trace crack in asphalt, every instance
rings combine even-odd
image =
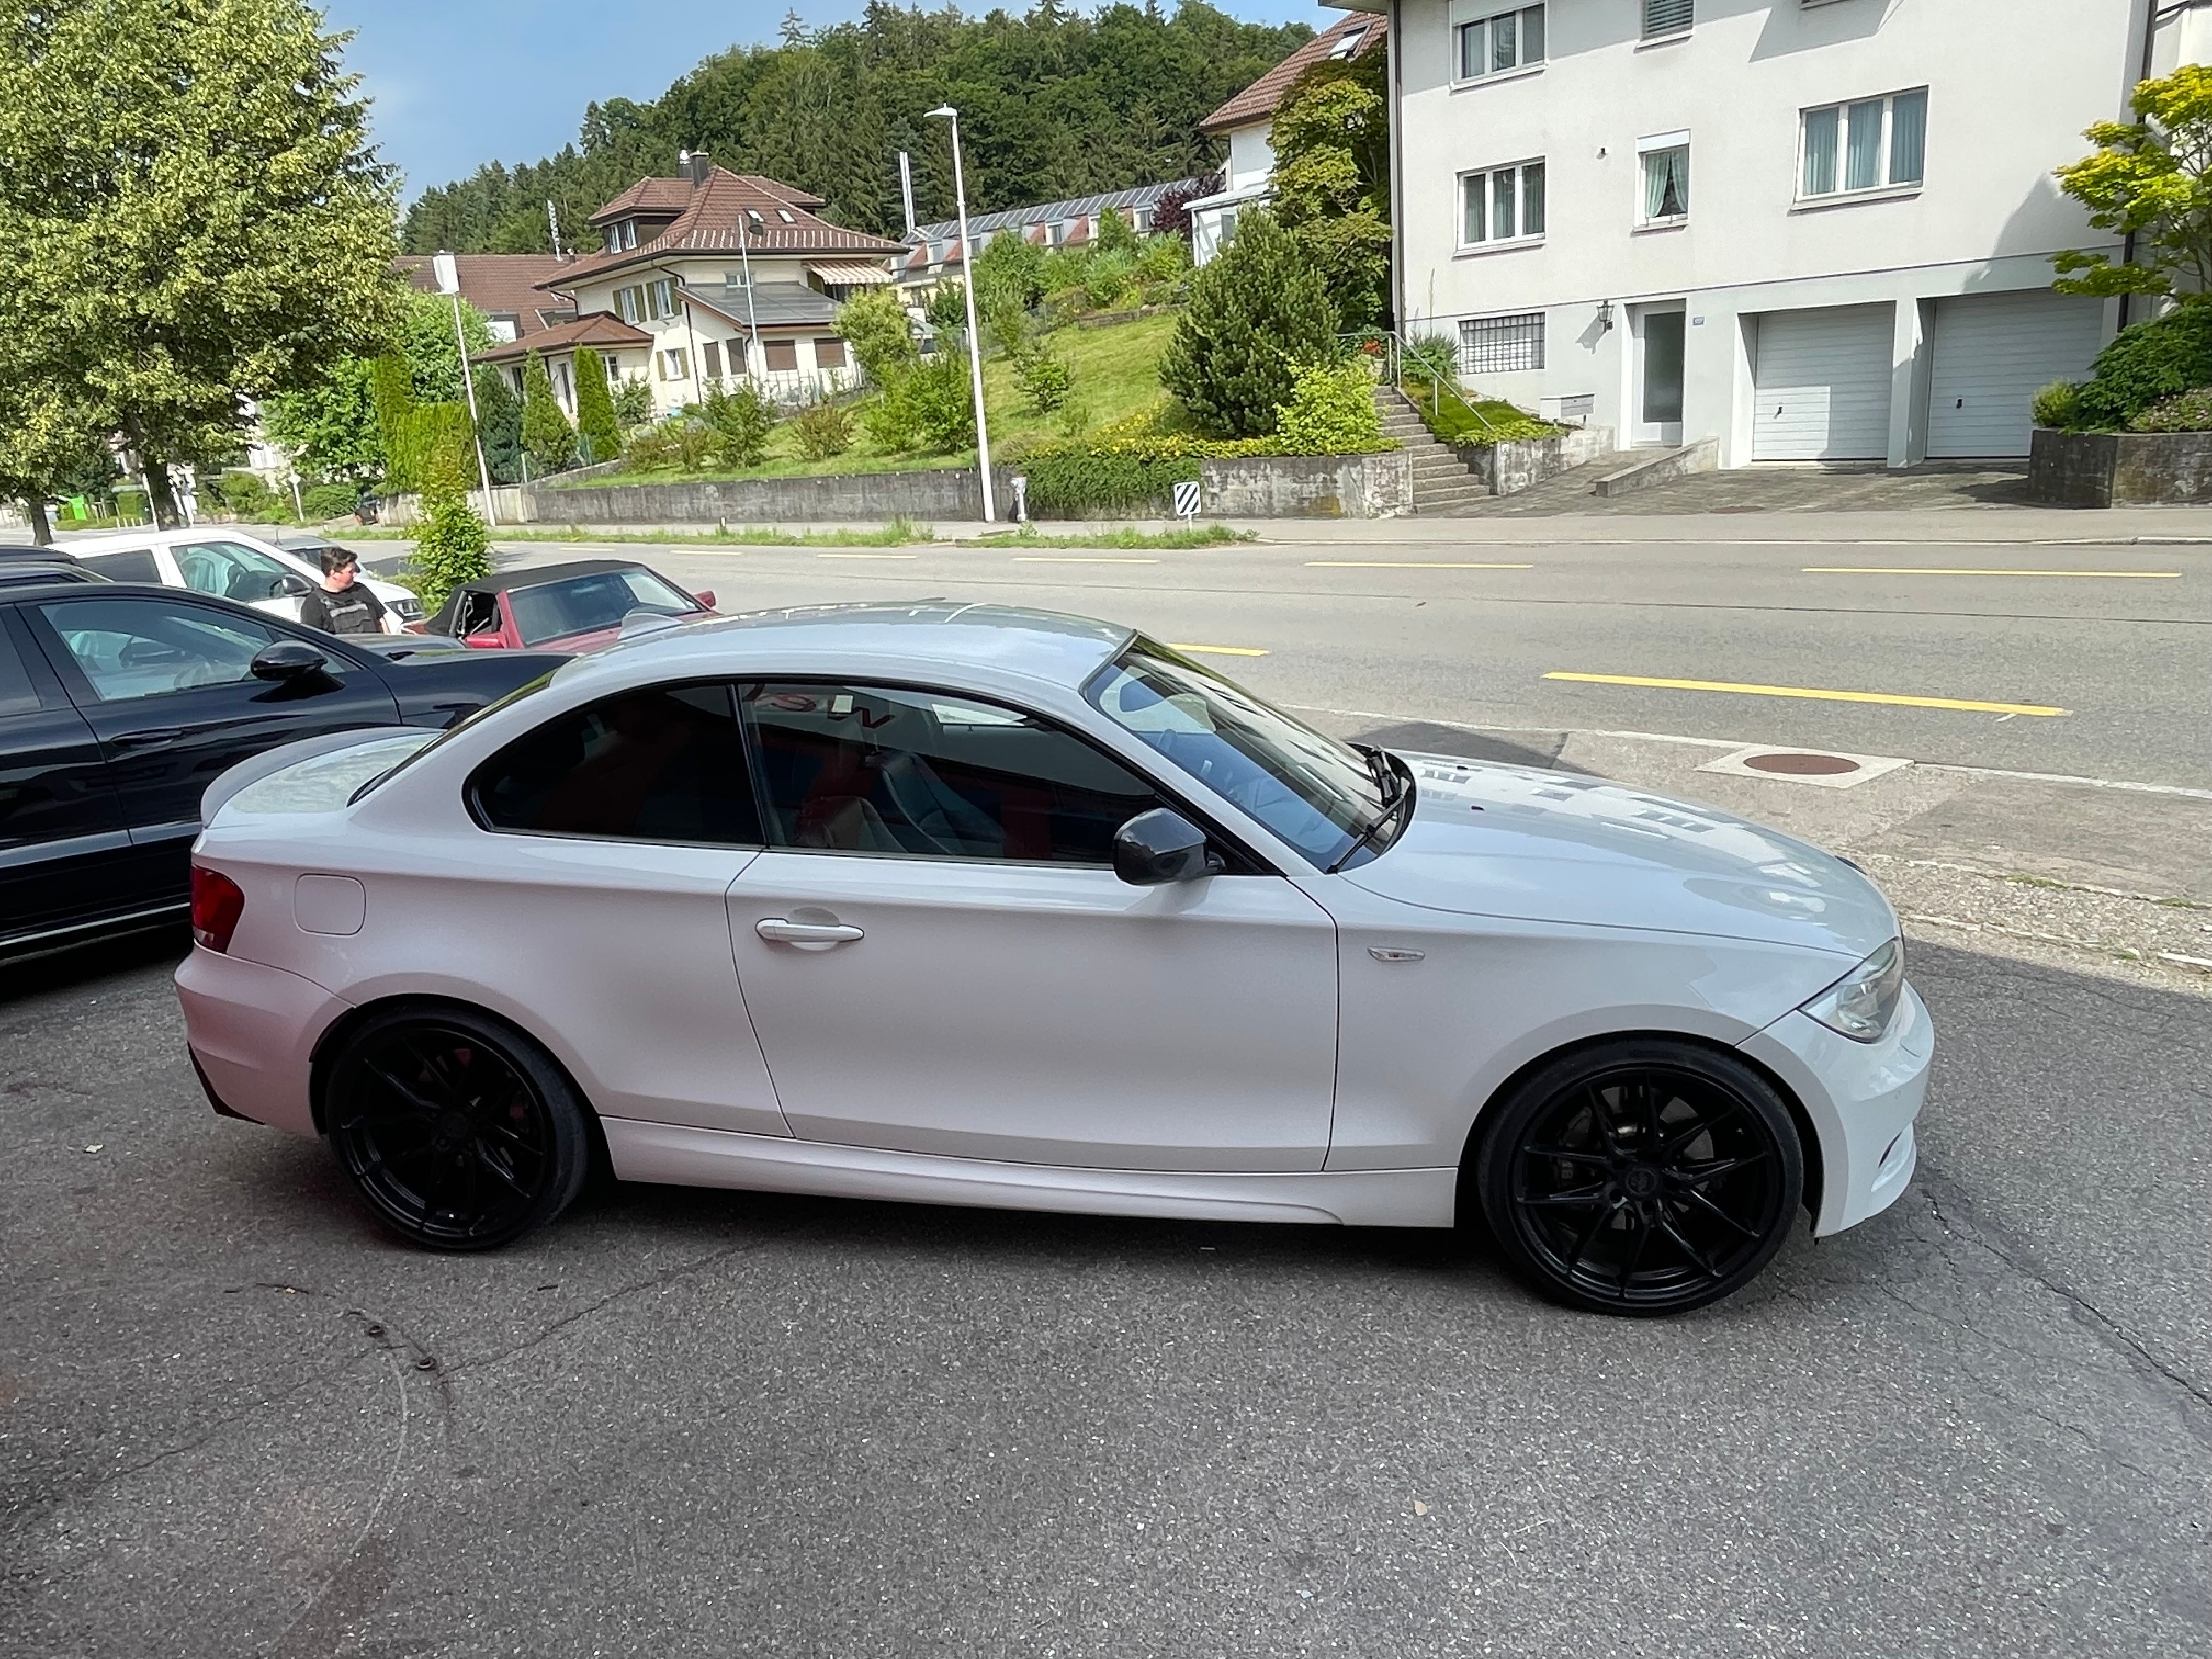
[[[440,1370],[441,1380],[491,1367],[537,1347],[572,1326],[641,1291],[664,1287],[738,1256],[769,1248],[806,1230],[811,1224],[797,1224],[764,1237],[751,1238],[691,1260],[618,1288],[566,1315],[530,1337],[507,1348],[462,1361]]]

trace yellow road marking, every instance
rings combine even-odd
[[[1023,562],[1089,563],[1110,564],[1157,564],[1160,561],[1153,558],[1134,557],[1061,556],[1015,556],[1013,562]]]
[[[1967,577],[2039,577],[2138,580],[2179,579],[2182,573],[2176,571],[2083,571],[2080,570],[1964,568],[1911,567],[1804,567],[1800,574],[1905,574]]]
[[[911,560],[918,558],[919,555],[906,553],[890,553],[832,551],[817,553],[816,556],[829,559],[893,560]]]
[[[1264,649],[1203,644],[1171,643],[1170,648],[1192,653],[1257,658],[1270,654],[1269,651]]]
[[[1521,562],[1435,562],[1414,561],[1309,561],[1306,568],[1425,568],[1522,570],[1534,568],[1533,563]]]
[[[2043,717],[2063,717],[2071,712],[2057,707],[1854,691],[1627,676],[1555,672],[1545,674],[1547,679],[1584,683],[1838,702],[1868,703]]]

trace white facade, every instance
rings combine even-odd
[[[1723,466],[1763,459],[1887,461],[2026,453],[2032,393],[2052,379],[2080,377],[2118,323],[2118,305],[2051,294],[2052,252],[2113,246],[2057,187],[2053,170],[2087,153],[2084,128],[2121,114],[2145,54],[2146,0],[1391,0],[1401,327],[1409,337],[1448,331],[1462,341],[1462,380],[1484,393],[1613,428],[1623,446],[1717,439]],[[2195,43],[2170,25],[2159,46],[2168,63]],[[2193,11],[2179,21],[2194,33],[2211,19]]]
[[[1272,116],[1227,130],[1228,157],[1224,171],[1224,187],[1219,192],[1187,204],[1190,214],[1194,264],[1202,266],[1217,255],[1233,235],[1237,216],[1243,210],[1266,202],[1272,193],[1272,175],[1275,159],[1270,138]]]

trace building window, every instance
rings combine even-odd
[[[1881,189],[1916,186],[1923,181],[1928,93],[1925,88],[1804,111],[1802,120],[1801,198],[1810,199]]]
[[[557,382],[558,400],[564,408],[573,410],[574,399],[568,360],[562,359],[555,365],[555,373]]]
[[[630,287],[617,290],[614,295],[618,313],[624,322],[635,325],[644,319],[644,291],[641,288]]]
[[[701,346],[702,373],[708,379],[718,380],[722,377],[723,372],[720,344],[710,339]]]
[[[779,221],[787,225],[793,225],[796,223],[796,216],[791,210],[785,208],[778,208],[776,211]]]
[[[763,343],[764,366],[769,372],[797,370],[797,343],[793,340],[771,340]]]
[[[1331,60],[1349,60],[1357,54],[1366,37],[1367,29],[1364,25],[1349,30],[1333,44],[1327,56]]]
[[[726,288],[742,289],[749,286],[747,279],[748,274],[744,268],[725,270],[722,276]]]
[[[1546,229],[1546,164],[1541,160],[1462,175],[1462,246],[1472,246],[1541,238]]]
[[[690,373],[688,353],[683,349],[672,349],[661,351],[659,355],[659,377],[663,381],[688,380]]]
[[[1460,323],[1460,372],[1462,376],[1543,369],[1545,366],[1545,316],[1541,312],[1465,319]]]
[[[814,342],[815,362],[818,369],[842,368],[846,365],[845,342],[841,337],[817,337]]]
[[[742,339],[733,339],[726,343],[725,349],[727,363],[727,371],[732,376],[742,375],[747,372],[747,343]]]
[[[604,357],[605,371],[611,385],[619,385],[622,378],[620,372],[620,359],[612,353],[606,353]]]
[[[1672,134],[1667,137],[1645,141],[1638,146],[1643,185],[1638,222],[1648,225],[1677,224],[1688,217],[1690,198],[1689,146],[1686,137]]]
[[[672,279],[665,278],[651,283],[645,290],[647,317],[655,319],[673,317],[677,309]]]
[[[1546,7],[1540,4],[1504,11],[1459,25],[1456,31],[1456,79],[1468,81],[1544,63],[1546,55]]]
[[[1643,0],[1643,37],[1647,40],[1680,34],[1691,30],[1694,19],[1694,0]]]

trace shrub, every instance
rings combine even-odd
[[[1034,451],[1022,462],[1029,481],[1029,502],[1033,512],[1053,517],[1080,517],[1090,514],[1132,513],[1151,508],[1164,512],[1175,483],[1199,477],[1198,459],[1156,457],[1113,452],[1086,444],[1055,445]]]
[[[1110,310],[1127,301],[1136,286],[1137,259],[1133,252],[1102,250],[1090,259],[1082,289],[1087,303],[1093,310]]]
[[[1335,355],[1335,313],[1318,273],[1287,234],[1262,210],[1242,217],[1236,235],[1226,250],[1191,279],[1191,303],[1180,319],[1161,362],[1160,380],[1206,426],[1239,436],[1272,432],[1278,408],[1292,394],[1291,363],[1322,361]]]
[[[2132,431],[2148,433],[2197,433],[2212,431],[2212,386],[2200,386],[2154,405],[2136,415],[2130,422]]]
[[[1407,373],[1451,381],[1457,378],[1460,359],[1459,343],[1452,336],[1437,331],[1414,336],[1407,341],[1402,358]]]
[[[965,336],[967,292],[964,283],[943,283],[933,292],[925,307],[925,316],[932,329],[940,336]]]
[[[2036,394],[2032,404],[2033,419],[2037,426],[2063,430],[2074,429],[2079,420],[2080,385],[2060,380],[2046,386]]]
[[[313,523],[353,515],[359,507],[361,490],[355,483],[331,482],[315,485],[303,489],[302,502],[307,519]]]
[[[2212,305],[2186,305],[2163,317],[2123,329],[2096,360],[2091,380],[2080,388],[2075,408],[2075,426],[2096,428],[2120,428],[2148,407],[2196,387],[2212,385]]]
[[[972,389],[968,363],[963,355],[941,351],[908,373],[901,390],[923,445],[933,453],[949,453],[973,447],[976,441]]]
[[[793,417],[789,423],[794,439],[802,454],[810,461],[823,461],[844,453],[853,442],[854,421],[848,408],[826,400],[813,404]]]
[[[905,309],[896,293],[884,287],[868,289],[837,309],[835,328],[852,348],[854,358],[865,374],[878,385],[885,386],[919,360]]]
[[[1045,291],[1041,275],[1046,252],[1013,229],[1000,230],[974,261],[972,272],[981,317],[1009,305],[1024,312],[1040,302]]]
[[[677,427],[680,422],[639,427],[629,434],[622,454],[627,471],[647,471],[674,468],[683,465],[677,441]]]
[[[1191,270],[1189,246],[1180,235],[1157,234],[1145,240],[1136,259],[1136,275],[1146,284],[1176,283],[1186,279]]]
[[[712,386],[698,412],[707,434],[706,446],[719,464],[733,469],[757,466],[765,458],[769,440],[776,421],[774,407],[751,382],[741,382],[733,392]]]
[[[1392,447],[1384,436],[1375,400],[1375,384],[1364,361],[1354,360],[1304,364],[1295,368],[1292,396],[1278,411],[1276,434],[1285,453],[1322,455],[1369,453]]]
[[[542,359],[533,350],[526,358],[521,430],[522,444],[534,471],[541,474],[561,471],[574,465],[576,458],[576,434],[552,392],[550,376]]]
[[[424,492],[423,515],[415,535],[416,553],[412,562],[426,613],[435,611],[455,586],[490,574],[488,534],[483,520],[472,511],[456,480],[446,476]]]
[[[1071,368],[1048,338],[1033,342],[1026,351],[1014,358],[1012,369],[1013,378],[1034,413],[1048,414],[1060,407],[1072,391],[1073,375]]]
[[[618,427],[624,433],[650,423],[653,417],[653,403],[649,383],[642,378],[625,379],[613,390],[612,401]]]
[[[612,459],[620,453],[620,431],[604,358],[590,347],[580,347],[574,356],[578,431],[587,463]]]
[[[262,520],[276,516],[289,517],[289,504],[283,501],[259,476],[249,471],[240,469],[224,471],[216,481],[216,492],[228,510],[243,520]]]
[[[1128,222],[1119,211],[1109,208],[1102,213],[1093,245],[1100,255],[1126,256],[1133,260],[1139,251],[1139,240]]]

